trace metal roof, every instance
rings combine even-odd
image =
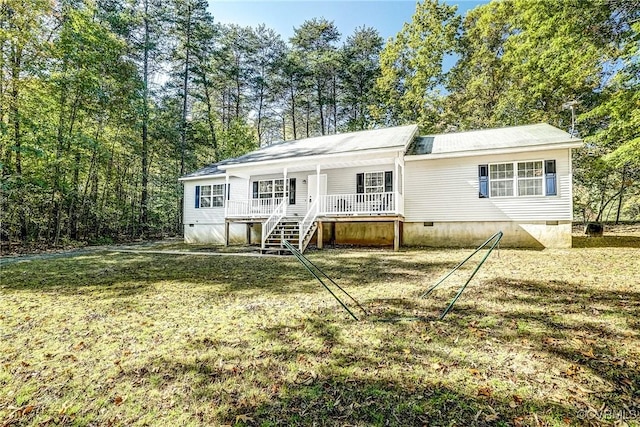
[[[402,126],[322,136],[289,141],[269,145],[239,157],[225,160],[198,170],[181,178],[189,178],[224,174],[225,166],[250,164],[252,163],[306,157],[342,154],[356,154],[363,151],[389,149],[405,150],[407,146],[412,140],[418,129],[417,125]]]
[[[494,150],[509,148],[521,148],[574,142],[578,145],[582,140],[573,137],[568,133],[546,123],[502,128],[423,136],[415,139],[407,151],[407,155],[449,154],[454,153]]]
[[[402,126],[331,135],[288,141],[269,145],[239,157],[225,160],[205,167],[182,177],[183,179],[223,175],[227,167],[289,159],[331,155],[348,154],[356,155],[361,152],[388,149],[406,150],[406,156],[446,156],[461,153],[509,149],[531,148],[570,143],[579,145],[581,140],[573,137],[568,133],[546,123],[529,125],[414,137],[418,129],[417,125]]]

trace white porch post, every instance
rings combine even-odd
[[[400,209],[399,192],[399,183],[401,175],[400,172],[400,161],[398,157],[395,157],[395,177],[393,181],[394,195],[394,201],[395,213],[398,214],[400,213]]]
[[[224,215],[225,219],[228,218],[228,203],[230,198],[229,187],[230,178],[228,173],[225,173],[225,184],[223,197],[224,211]]]
[[[229,186],[229,174],[225,172],[225,184],[223,198],[224,209],[225,225],[225,246],[229,246],[230,236],[229,237],[230,231],[230,224],[228,218],[228,202],[227,197]]]
[[[285,167],[283,171],[283,177],[284,177],[283,181],[284,189],[283,193],[284,203],[284,214],[286,218],[289,202],[288,204],[289,198],[289,192],[290,190],[288,186],[288,181],[287,177],[288,173],[288,169]]]
[[[320,175],[321,167],[319,163],[316,168],[316,176],[317,174],[316,181],[316,195],[315,200],[318,205],[318,212],[322,211],[321,210],[320,208],[321,208],[319,199],[320,191]]]

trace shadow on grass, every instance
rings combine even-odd
[[[456,321],[462,324],[469,324],[482,318],[493,317],[496,325],[486,329],[487,335],[505,344],[515,339],[529,343],[537,352],[559,357],[567,362],[573,372],[591,372],[601,379],[609,390],[598,395],[604,405],[620,408],[622,404],[630,405],[640,400],[640,365],[637,360],[638,348],[633,348],[639,336],[640,326],[640,291],[610,291],[584,287],[579,284],[561,281],[518,280],[498,278],[482,284],[483,291],[476,289],[468,293],[455,309]],[[482,298],[490,299],[501,308],[493,312],[469,300]]]
[[[143,368],[127,372],[134,383],[163,381],[169,383],[180,377],[190,378],[189,388],[177,398],[183,400],[178,404],[197,403],[229,408],[222,414],[204,416],[195,412],[191,416],[202,421],[232,425],[297,426],[332,426],[355,425],[386,426],[452,426],[539,425],[538,414],[552,414],[556,420],[576,420],[577,409],[547,401],[500,398],[492,394],[468,394],[437,382],[419,379],[412,381],[377,378],[351,378],[326,370],[319,374],[301,370],[293,377],[287,377],[272,364],[266,363],[247,369],[231,364],[222,364],[214,358],[205,357],[189,363],[179,363],[169,360],[159,360],[149,369]],[[236,384],[245,382],[249,379],[253,393],[239,393],[234,390],[221,392],[227,382]]]
[[[224,256],[173,255],[143,254],[135,255],[111,253],[98,253],[89,255],[84,254],[62,259],[51,259],[17,263],[4,266],[1,271],[0,289],[32,291],[54,291],[60,293],[73,293],[80,292],[95,293],[97,297],[130,297],[147,291],[154,283],[172,281],[210,287],[218,294],[252,291],[273,294],[323,292],[321,285],[292,257],[272,258],[259,258]],[[321,259],[313,259],[327,274],[348,290],[383,281],[395,281],[410,280],[415,264],[394,259],[393,268],[384,263],[382,256],[343,260],[338,264],[325,262]],[[438,271],[450,263],[420,264],[420,272],[415,273],[416,278],[430,270]]]
[[[609,291],[583,287],[576,283],[496,278],[468,291],[445,322],[421,322],[414,324],[392,324],[376,333],[380,343],[364,342],[359,347],[347,334],[347,323],[332,322],[313,316],[292,324],[269,325],[256,332],[258,339],[237,342],[211,336],[194,341],[191,348],[198,350],[198,357],[189,361],[161,358],[144,367],[127,372],[134,382],[164,382],[168,387],[176,380],[188,378],[188,388],[180,394],[181,404],[195,403],[224,407],[224,411],[203,416],[202,422],[242,425],[341,425],[442,426],[457,425],[480,426],[510,425],[589,425],[579,414],[592,407],[571,396],[580,391],[571,387],[599,388],[598,394],[588,398],[591,405],[610,409],[633,408],[639,397],[640,372],[636,363],[619,354],[625,335],[637,336],[640,325],[640,293],[633,291]],[[545,387],[535,381],[555,375],[572,384],[562,386],[562,400],[554,401],[555,392],[547,391],[525,399],[512,396],[518,388],[507,378],[496,360],[472,356],[483,351],[485,344],[500,349],[499,357],[508,357],[516,351],[524,358],[533,356],[557,364],[558,373],[539,373],[531,380],[523,373],[519,378],[535,390]],[[468,375],[470,368],[487,373],[486,384],[498,384],[511,392],[493,391],[442,374],[423,376],[432,359]],[[435,307],[428,301],[395,298],[370,300],[369,309],[376,306],[406,314]],[[584,372],[599,378],[599,382],[584,383],[575,372]],[[458,349],[471,356],[462,359],[448,349]],[[483,299],[492,300],[497,309],[477,303]],[[493,321],[485,326],[478,326],[479,320],[489,318]],[[607,323],[608,316],[616,316],[610,327]],[[422,334],[432,336],[433,341],[424,341]],[[372,326],[362,322],[362,327],[368,329]]]
[[[470,426],[521,425],[529,418],[533,419],[533,412],[551,412],[573,418],[576,412],[558,405],[538,402],[522,402],[517,409],[510,407],[512,403],[491,397],[469,396],[441,384],[426,382],[407,384],[381,380],[362,380],[331,377],[325,377],[311,384],[289,384],[286,392],[269,402],[253,408],[241,408],[252,412],[257,424],[282,426],[293,425],[352,425],[391,426],[442,426],[461,425]]]

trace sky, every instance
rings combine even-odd
[[[298,27],[306,20],[323,17],[333,22],[341,33],[343,40],[357,28],[363,26],[369,26],[377,29],[384,40],[396,35],[402,28],[403,24],[410,21],[415,10],[416,0],[327,0],[323,1],[297,0],[209,0],[209,6],[215,22],[224,23],[233,23],[243,26],[256,26],[263,23],[277,32],[287,41],[293,35],[294,27]],[[458,12],[463,15],[469,10],[489,1],[467,0],[446,0],[448,4],[458,5]]]

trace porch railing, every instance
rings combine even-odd
[[[264,199],[232,200],[227,201],[228,205],[227,216],[232,217],[250,218],[255,217],[269,217],[277,208],[277,207],[283,204],[283,198],[266,198]]]
[[[311,223],[315,222],[315,217],[319,215],[353,215],[366,214],[371,215],[400,214],[404,213],[404,198],[401,194],[394,192],[381,193],[337,194],[319,196],[317,204],[310,206],[308,213],[315,210],[311,218]],[[228,200],[226,216],[230,218],[269,218],[277,208],[284,204],[286,209],[285,199],[281,198],[264,198],[266,199]]]
[[[304,251],[307,242],[307,234],[311,229],[315,221],[318,214],[319,200],[315,200],[312,204],[308,210],[307,213],[303,219],[299,224],[299,247],[300,253]]]
[[[280,200],[280,202],[275,208],[272,213],[262,227],[262,241],[261,245],[264,250],[266,242],[268,237],[273,231],[280,221],[285,215],[286,209],[285,199],[274,199],[276,200]]]
[[[320,197],[320,204],[319,213],[326,215],[371,214],[400,213],[402,208],[396,205],[398,195],[393,192],[380,193],[327,195]]]

